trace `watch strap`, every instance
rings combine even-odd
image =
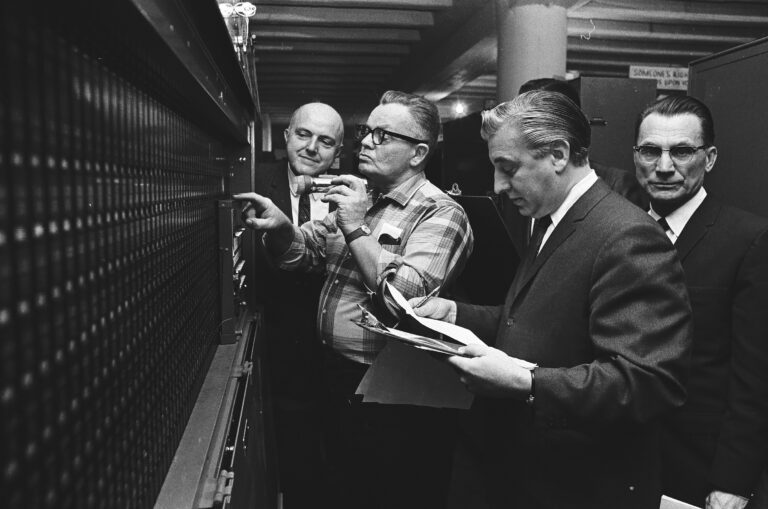
[[[363,224],[348,234],[345,235],[345,239],[347,244],[351,244],[351,242],[362,236],[366,236],[371,234],[371,230],[367,226]]]

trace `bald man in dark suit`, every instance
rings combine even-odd
[[[320,291],[325,278],[324,274],[293,272],[277,268],[266,258],[260,237],[253,270],[259,303],[264,307],[268,366],[266,366],[272,392],[280,485],[285,509],[315,508],[318,492],[323,489],[323,453],[321,426],[320,391],[322,376],[322,349],[317,335],[315,322]],[[271,199],[279,209],[297,225],[312,219],[322,219],[329,212],[329,205],[321,200],[321,193],[302,196],[297,191],[297,177],[303,175],[313,177],[326,173],[339,153],[343,139],[343,125],[341,117],[332,107],[321,103],[308,103],[296,109],[284,134],[289,162],[260,165],[255,174],[255,191]]]

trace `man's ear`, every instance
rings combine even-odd
[[[718,152],[716,146],[712,146],[705,149],[706,153],[706,162],[705,171],[707,172],[711,171],[715,164],[717,158]]]
[[[570,156],[570,144],[565,140],[556,140],[550,144],[550,154],[557,171],[560,172],[566,167]]]
[[[284,138],[286,142],[288,141],[289,133],[289,128],[286,128],[284,131]]]
[[[429,153],[429,146],[424,143],[420,143],[415,146],[413,155],[410,161],[411,167],[416,167],[423,163]]]

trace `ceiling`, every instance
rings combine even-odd
[[[495,4],[506,0],[251,0],[258,8],[250,20],[250,32],[254,39],[259,108],[276,124],[286,124],[290,114],[301,103],[318,100],[334,105],[350,124],[366,117],[384,90],[393,89],[415,92],[436,101],[444,118],[455,116],[451,108],[458,99],[468,104],[468,112],[480,109],[484,100],[496,98],[496,47]],[[768,35],[768,0],[560,0],[568,9],[567,70],[585,76],[627,76],[629,65],[686,66],[691,61]]]

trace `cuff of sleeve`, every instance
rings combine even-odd
[[[391,274],[397,271],[399,265],[398,260],[400,256],[394,253],[390,252],[383,248],[380,251],[377,261],[377,273],[379,274],[377,278],[377,285],[381,284],[383,280]]]
[[[302,232],[298,227],[294,226],[293,229],[293,239],[290,245],[286,251],[280,255],[274,256],[274,260],[279,263],[280,268],[291,267],[300,261],[305,251]],[[263,239],[266,244],[266,232]]]
[[[744,458],[734,458],[726,459],[716,455],[710,469],[709,480],[712,487],[717,490],[749,498],[756,486],[761,472],[761,467],[752,468],[743,462]]]
[[[534,419],[537,424],[549,428],[568,428],[571,424],[567,416],[557,410],[558,406],[556,401],[557,397],[555,393],[555,383],[553,379],[557,374],[558,368],[537,367],[535,370],[535,410]]]

